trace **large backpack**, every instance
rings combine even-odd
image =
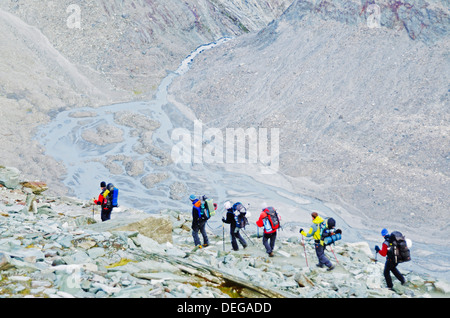
[[[245,226],[249,224],[248,220],[246,216],[247,210],[244,205],[240,202],[236,202],[232,207],[234,216],[236,223],[236,227],[239,228],[245,228]]]
[[[406,262],[411,260],[410,251],[407,245],[405,237],[401,232],[397,231],[393,231],[390,236],[389,241],[390,239],[390,247],[389,252],[395,263],[399,263]]]
[[[263,221],[265,230],[269,233],[272,232],[276,231],[280,226],[280,218],[275,208],[271,207],[268,207],[263,210],[267,215],[267,219],[266,217]]]
[[[340,233],[334,233],[334,228],[333,230],[329,229],[328,225],[332,222],[333,226],[336,224],[335,220],[332,218],[328,218],[319,224],[320,230],[320,236],[321,240],[323,240],[325,246],[330,245],[341,239],[342,237]],[[322,237],[325,230],[331,230],[331,235],[326,237]]]
[[[215,208],[213,200],[214,199],[206,198],[206,196],[203,196],[204,200],[204,204],[202,201],[202,210],[206,217],[206,219],[209,219],[210,217],[215,215]]]
[[[107,188],[108,192],[109,191],[107,196],[108,204],[113,207],[118,207],[118,201],[119,189],[115,187],[114,186],[112,183],[108,183]]]

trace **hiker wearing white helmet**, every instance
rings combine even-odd
[[[237,223],[235,212],[236,212],[231,203],[231,202],[228,201],[224,203],[224,207],[226,211],[226,217],[223,217],[222,220],[223,223],[230,224],[230,231],[231,241],[232,247],[234,251],[238,251],[239,247],[237,241],[238,239],[244,249],[248,246],[245,240],[241,235],[240,232],[240,228]]]

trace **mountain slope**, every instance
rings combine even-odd
[[[380,27],[367,27],[367,1],[296,1],[281,17],[259,32],[247,35],[206,54],[203,60],[194,63],[192,70],[174,82],[170,91],[178,101],[193,108],[198,117],[212,127],[280,127],[280,171],[295,178],[307,178],[321,187],[320,198],[338,202],[354,213],[366,215],[368,224],[374,227],[383,227],[388,223],[403,229],[426,225],[434,233],[444,229],[436,226],[436,219],[448,224],[449,197],[449,117],[448,8],[440,1],[412,1],[394,6],[394,1],[382,1]],[[431,24],[421,33],[416,30],[426,23]],[[307,188],[298,191],[309,193]]]

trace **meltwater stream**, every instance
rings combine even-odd
[[[177,164],[171,161],[170,155],[174,142],[171,138],[171,132],[176,128],[193,129],[192,115],[188,116],[168,101],[168,89],[174,78],[187,72],[195,56],[230,39],[224,38],[216,42],[201,46],[184,59],[177,70],[168,74],[161,83],[153,100],[145,102],[133,102],[116,104],[97,108],[85,107],[61,112],[48,124],[40,127],[36,137],[44,147],[47,155],[51,156],[65,165],[67,173],[63,180],[73,196],[87,200],[97,196],[100,190],[99,185],[101,181],[111,182],[120,189],[119,202],[121,206],[139,209],[149,213],[159,213],[160,210],[168,208],[191,212],[191,205],[188,198],[190,194],[206,194],[219,203],[219,213],[208,222],[211,230],[221,232],[222,205],[226,200],[247,202],[251,213],[249,233],[256,232],[255,222],[259,215],[262,201],[277,207],[281,214],[286,235],[298,235],[299,227],[309,226],[311,210],[320,211],[323,216],[335,218],[345,237],[345,241],[351,242],[367,240],[374,237],[378,239],[378,229],[355,228],[322,201],[297,194],[287,190],[282,184],[275,186],[262,183],[243,173],[227,171],[220,166],[209,164]],[[416,264],[426,271],[428,262],[419,259]],[[447,253],[441,264],[447,264],[450,257]],[[429,271],[437,270],[434,265]],[[442,273],[448,273],[448,266]]]

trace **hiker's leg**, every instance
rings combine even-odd
[[[231,223],[230,226],[230,230],[231,242],[233,250],[238,250],[238,245],[236,239],[236,228],[235,224]]]
[[[197,223],[195,222],[193,222],[192,225],[192,234],[194,241],[194,245],[196,246],[200,245],[200,240],[198,235],[199,227]]]
[[[405,283],[405,279],[403,275],[401,274],[397,268],[397,264],[392,267],[391,271],[399,281],[403,284]]]
[[[318,266],[324,265],[330,268],[332,265],[332,264],[326,256],[324,251],[324,247],[319,243],[321,242],[316,242],[315,244],[316,254],[318,258],[319,262]]]
[[[240,233],[239,229],[236,233],[236,237],[242,245],[244,248],[248,245],[247,244],[245,240]]]
[[[272,251],[268,241],[270,238],[270,234],[263,234],[263,245],[265,246],[266,250],[266,251],[269,255]]]
[[[206,232],[206,221],[200,223],[200,231],[202,235],[204,243],[204,245],[208,245],[209,244],[209,240]]]
[[[276,235],[277,237],[277,232],[275,232],[271,234],[270,243],[271,251],[273,251],[275,247]]]
[[[392,279],[390,275],[390,272],[392,268],[392,264],[388,259],[385,264],[384,271],[384,275],[386,282],[386,284],[388,288],[392,288],[393,286]]]

